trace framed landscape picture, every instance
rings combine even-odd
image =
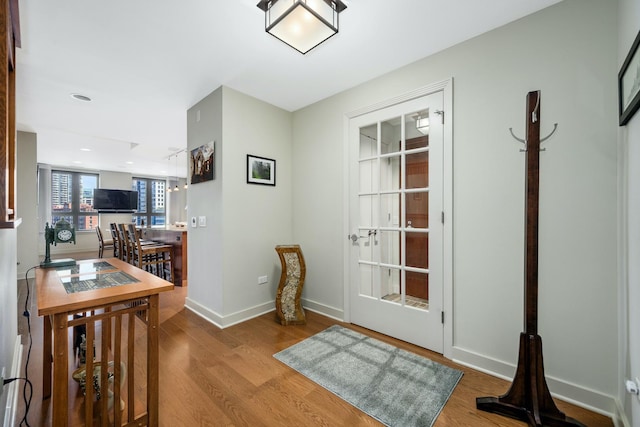
[[[214,178],[215,166],[215,141],[212,141],[195,149],[191,150],[190,162],[191,180],[191,184],[195,184],[215,179]]]
[[[276,160],[252,155],[247,155],[247,183],[274,186],[276,185]]]

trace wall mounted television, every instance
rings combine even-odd
[[[94,197],[93,203],[94,209],[101,213],[132,213],[138,209],[138,192],[130,190],[104,189],[94,189],[93,197]]]

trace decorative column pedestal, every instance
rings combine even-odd
[[[306,324],[306,318],[300,300],[305,278],[306,268],[303,255],[299,245],[278,245],[275,249],[278,254],[281,263],[282,269],[276,300],[276,311],[277,317],[281,325],[297,325]]]

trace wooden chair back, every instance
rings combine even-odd
[[[158,276],[168,280],[175,281],[174,262],[174,255],[173,246],[165,244],[152,242],[143,242],[138,232],[133,224],[127,224],[127,236],[131,241],[132,249],[131,256],[133,261],[131,263],[142,269],[152,272]]]
[[[122,259],[122,241],[119,239],[118,234],[117,227],[116,223],[110,223],[110,231],[114,246],[114,257],[116,257],[120,259]]]
[[[126,235],[126,228],[127,224],[122,224],[117,224],[118,237],[122,243],[122,254],[121,259],[126,262],[131,263],[131,248]]]
[[[107,249],[114,249],[114,242],[111,240],[106,240],[104,239],[102,231],[99,226],[96,226],[96,232],[98,237],[99,247],[99,258],[102,258],[104,254],[104,250]]]

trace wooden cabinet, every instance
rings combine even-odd
[[[20,46],[20,35],[18,5],[18,0],[0,0],[0,33],[3,37],[0,41],[0,58],[5,63],[5,67],[0,67],[0,228],[15,228],[19,223],[15,215],[15,207],[16,199],[15,195],[16,137],[15,114],[15,69],[16,65],[15,48]]]
[[[186,286],[188,277],[187,258],[187,230],[172,229],[142,228],[142,238],[145,240],[151,240],[172,245],[174,250],[174,271],[175,277],[174,284],[178,286]]]

